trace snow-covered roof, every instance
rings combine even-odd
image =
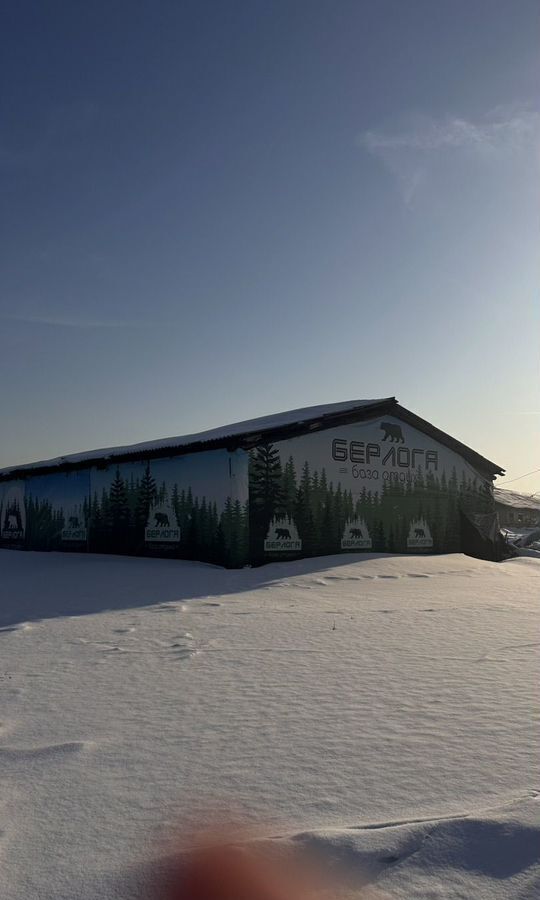
[[[524,509],[531,509],[540,511],[540,496],[527,495],[501,488],[494,487],[494,497],[495,501],[503,505],[515,508]]]
[[[198,433],[166,438],[124,446],[97,449],[6,468],[0,470],[2,476],[25,470],[45,469],[100,460],[111,460],[115,458],[185,448],[189,446],[216,442],[246,435],[263,433],[322,419],[357,410],[365,410],[370,407],[395,406],[397,402],[394,397],[379,399],[353,400],[336,403],[300,408],[219,427]]]

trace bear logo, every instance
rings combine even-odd
[[[5,508],[3,529],[8,532],[16,532],[22,530],[22,524],[20,510],[16,504],[11,504]]]
[[[403,443],[404,441],[402,430],[400,425],[388,422],[381,422],[380,426],[379,426],[384,433],[383,441],[386,441],[390,437],[392,442],[399,442]]]
[[[302,546],[302,542],[298,535],[297,527],[294,522],[290,517],[283,516],[271,520],[268,525],[268,530],[263,544],[265,552],[292,553],[298,552]]]
[[[367,525],[364,519],[357,518],[346,521],[341,541],[341,550],[359,550],[370,549],[372,546],[372,542]]]
[[[26,518],[24,504],[24,494],[22,489],[17,485],[8,487],[4,499],[4,503],[1,516],[1,529],[2,537],[9,539],[18,539],[24,536]]]
[[[70,516],[68,520],[70,529],[71,528],[76,529],[80,527],[79,518],[76,516]]]
[[[172,506],[164,504],[148,511],[148,515],[147,524],[145,528],[145,542],[152,544],[155,543],[178,544],[181,539],[180,527],[178,526],[176,514]]]
[[[169,517],[166,513],[156,512],[154,516],[155,522],[155,527],[170,527]]]
[[[429,524],[426,519],[420,518],[410,522],[409,531],[407,541],[407,547],[413,549],[428,549],[433,548],[433,539]]]

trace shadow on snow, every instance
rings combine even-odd
[[[86,615],[107,611],[141,608],[166,602],[182,602],[250,591],[292,578],[316,573],[339,566],[346,566],[377,558],[401,558],[395,554],[354,553],[276,562],[255,568],[229,569],[199,562],[108,555],[0,550],[0,566],[2,589],[0,604],[0,629],[20,623],[65,616]]]

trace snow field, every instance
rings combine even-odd
[[[533,898],[538,890],[540,845],[538,725],[540,562],[527,557],[496,564],[456,555],[432,557],[353,555],[301,561],[233,571],[178,561],[1,551],[2,595],[0,614],[0,895],[7,900],[134,897],[133,878],[144,885],[148,866],[176,825],[230,808],[285,845],[310,850],[360,883],[367,880],[385,897]]]

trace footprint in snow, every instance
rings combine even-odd
[[[0,747],[0,760],[15,761],[29,761],[43,759],[58,758],[81,751],[87,747],[90,743],[83,741],[74,741],[69,742],[31,747]]]
[[[0,627],[0,633],[18,632],[21,631],[23,632],[31,629],[32,625],[28,622],[23,622],[13,625]]]
[[[169,645],[168,649],[171,650],[176,659],[182,660],[187,659],[193,656],[198,652],[195,647],[191,646],[190,642],[193,641],[193,635],[187,631],[186,633],[177,636],[173,643]]]
[[[360,580],[361,576],[353,576],[333,575],[329,574],[324,577],[328,580],[343,581],[351,581]]]
[[[198,651],[194,649],[179,645],[173,644],[171,648],[173,650],[175,658],[182,660],[190,658],[195,655]]]

